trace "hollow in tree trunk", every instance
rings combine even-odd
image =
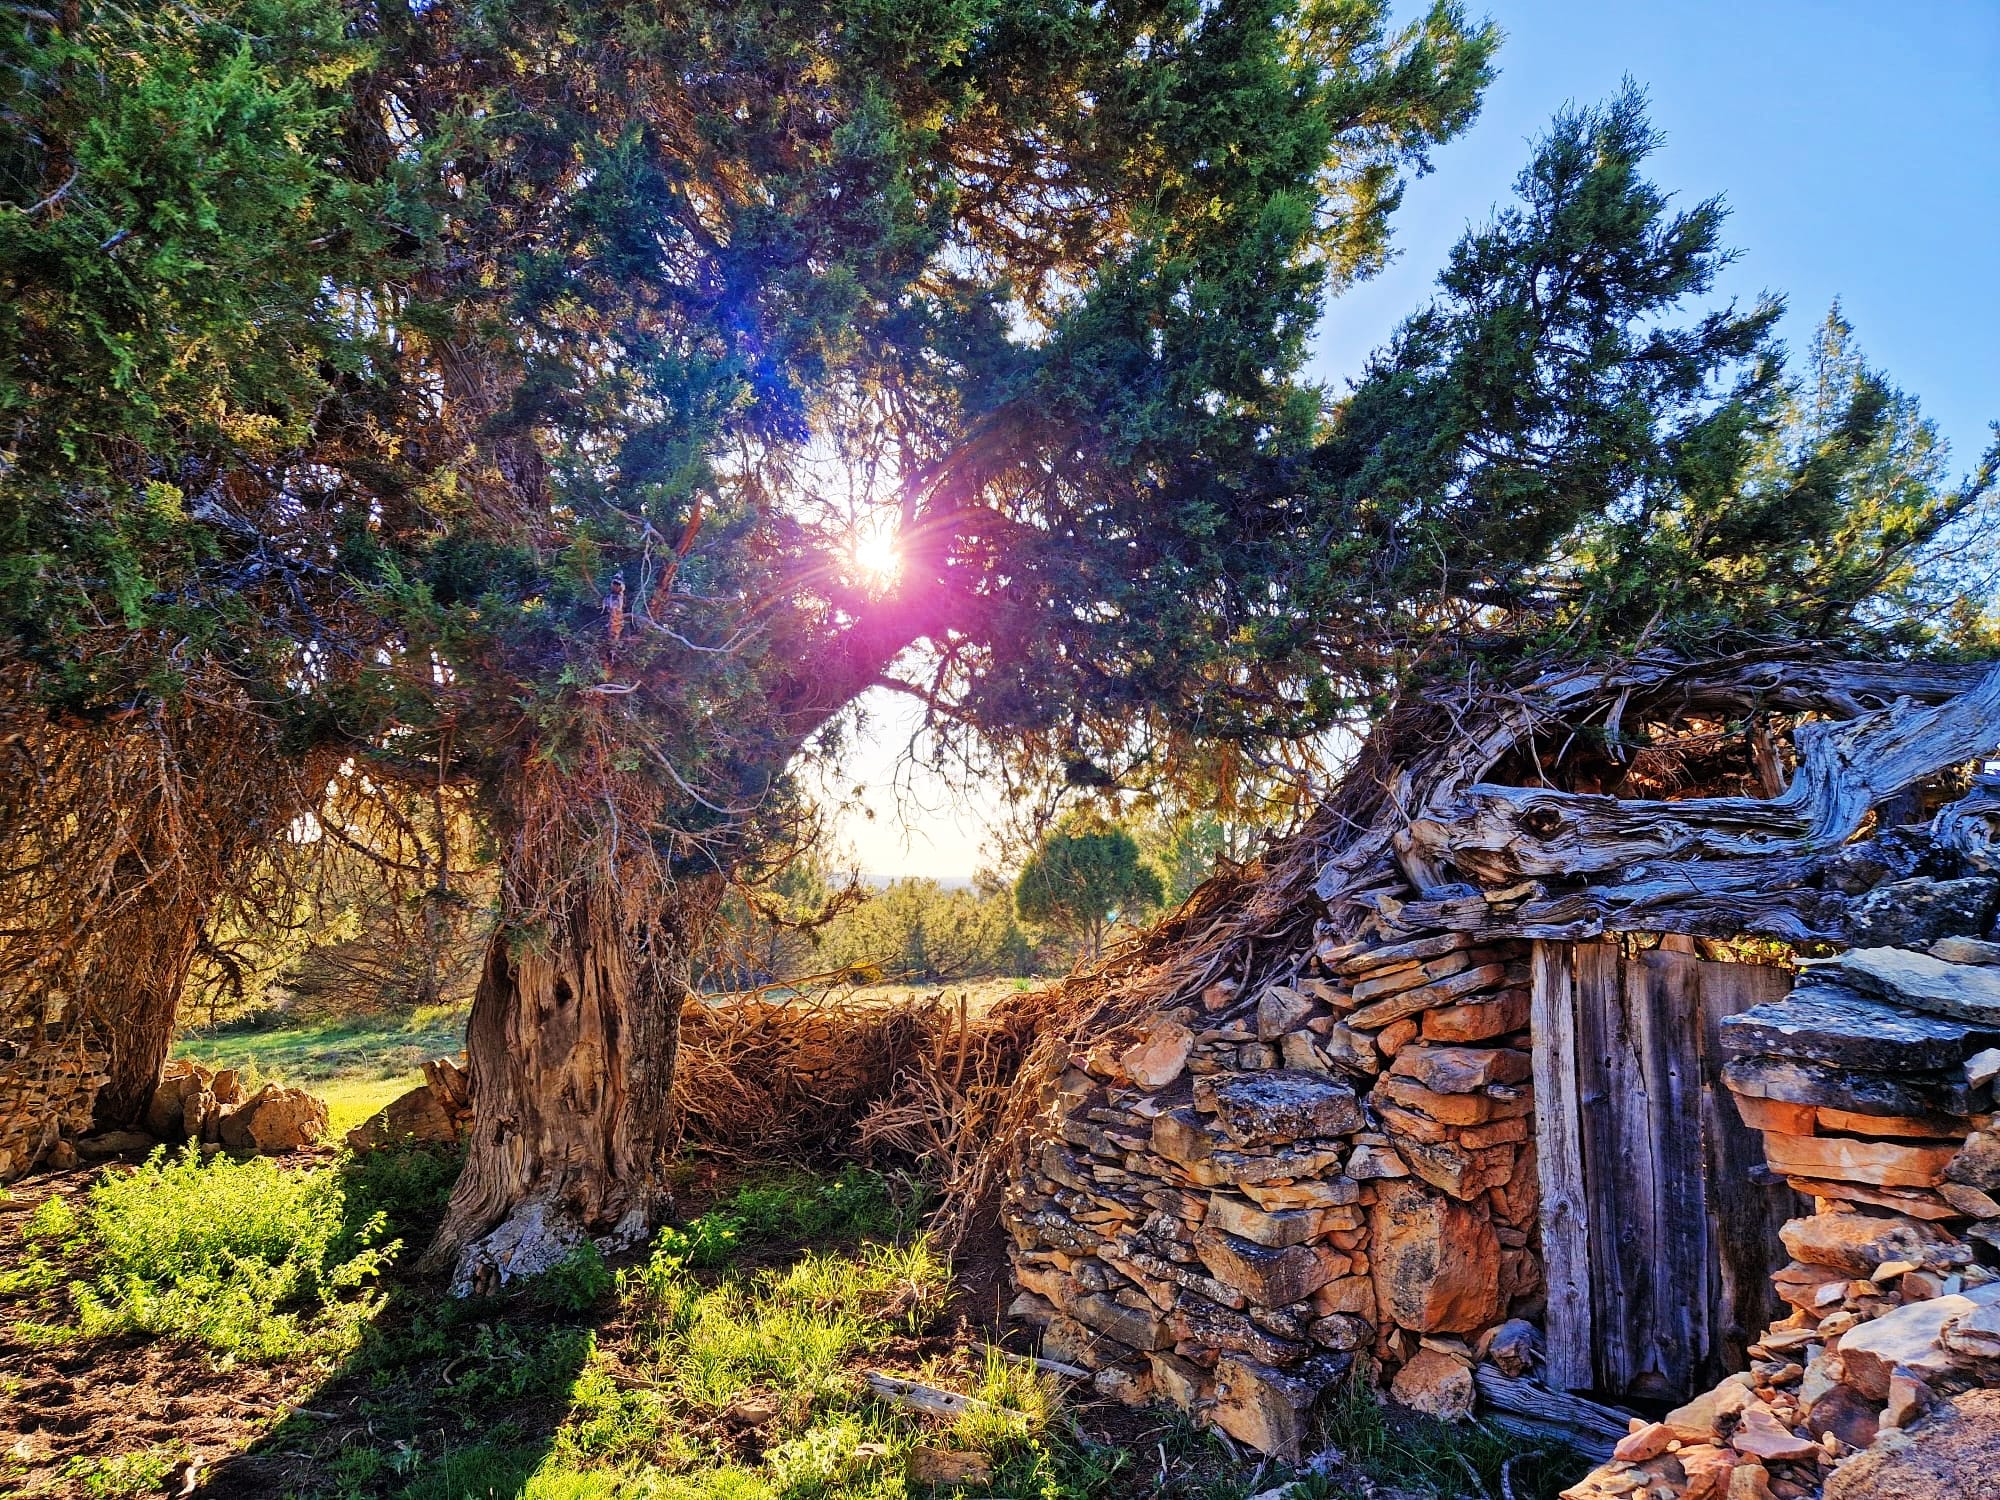
[[[710,883],[677,886],[638,921],[630,916],[631,896],[596,876],[579,882],[534,926],[502,923],[492,939],[473,1005],[467,1038],[475,1122],[466,1162],[426,1264],[453,1267],[452,1288],[461,1295],[548,1269],[588,1237],[623,1248],[646,1237],[667,1199],[662,1172],[673,1144],[670,1099],[692,948],[716,899]]]

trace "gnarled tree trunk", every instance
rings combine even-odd
[[[171,1046],[190,972],[205,928],[228,892],[255,870],[259,855],[316,803],[334,769],[336,752],[322,747],[294,761],[279,757],[260,725],[240,764],[229,760],[226,735],[232,723],[173,725],[159,748],[143,742],[138,757],[158,767],[159,785],[131,815],[127,847],[112,862],[101,909],[89,924],[77,992],[77,1013],[101,1038],[108,1054],[106,1076],[93,1105],[94,1123],[102,1129],[141,1125]],[[216,744],[203,744],[203,730],[210,731]]]
[[[688,994],[689,957],[720,892],[713,878],[671,886],[649,911],[634,912],[634,896],[597,874],[568,888],[555,908],[531,923],[502,922],[491,942],[467,1032],[475,1123],[465,1166],[427,1263],[453,1266],[453,1290],[460,1295],[548,1269],[587,1237],[634,1244],[649,1232],[667,1198],[662,1171],[673,1145],[671,1099],[682,1005]]]
[[[99,938],[81,988],[107,1050],[106,1082],[100,1087],[92,1110],[98,1128],[129,1128],[142,1124],[169,1051],[182,997],[214,892],[188,890],[183,880],[169,877],[139,893]]]

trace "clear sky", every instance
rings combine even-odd
[[[1411,185],[1394,231],[1398,257],[1386,272],[1331,305],[1316,344],[1315,374],[1338,385],[1353,375],[1406,314],[1424,301],[1452,243],[1507,196],[1534,138],[1563,104],[1602,101],[1629,75],[1645,89],[1665,146],[1652,162],[1652,179],[1688,203],[1719,193],[1732,209],[1726,237],[1741,253],[1720,292],[1746,300],[1767,289],[1788,298],[1787,339],[1798,350],[1837,297],[1869,359],[1924,404],[1964,470],[1978,457],[2000,412],[2000,0],[1732,0],[1501,0],[1482,8],[1504,31],[1497,78],[1471,131],[1436,154],[1433,173]],[[991,802],[979,789],[915,775],[901,797],[891,783],[912,722],[896,704],[879,703],[877,728],[859,744],[843,783],[864,785],[872,819],[853,811],[837,827],[860,869],[877,874],[966,875],[976,867]]]

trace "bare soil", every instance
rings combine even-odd
[[[45,1246],[40,1253],[60,1271],[54,1287],[0,1295],[0,1478],[14,1495],[83,1493],[71,1471],[90,1461],[174,1443],[186,1450],[178,1475],[182,1482],[254,1442],[319,1383],[319,1372],[249,1365],[220,1371],[206,1355],[142,1337],[53,1344],[23,1331],[23,1325],[60,1325],[74,1320],[65,1291],[70,1280],[88,1275],[89,1267],[64,1258],[57,1246]],[[16,1185],[0,1207],[0,1273],[20,1271],[30,1257],[21,1232],[24,1221],[52,1195],[78,1204],[105,1167],[93,1164],[66,1171],[42,1173]]]

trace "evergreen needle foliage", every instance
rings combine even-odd
[[[1015,899],[1021,915],[1029,921],[1053,925],[1084,938],[1087,956],[1094,958],[1101,953],[1107,927],[1114,922],[1133,924],[1163,901],[1166,888],[1158,872],[1142,858],[1138,842],[1129,831],[1088,812],[1069,814],[1053,828],[1024,863],[1015,883]]]
[[[472,6],[244,0],[152,9],[87,1],[0,14],[0,740],[36,764],[0,808],[11,948],[0,950],[0,1014],[43,1026],[55,992],[116,1042],[107,1111],[138,1117],[185,981],[224,897],[351,826],[305,815],[343,795],[377,804],[378,865],[412,888],[432,939],[456,921],[465,822],[499,878],[468,1039],[483,1108],[512,1122],[506,1149],[478,1134],[436,1247],[467,1289],[499,1267],[483,1237],[524,1214],[544,1266],[587,1236],[638,1233],[662,1204],[678,1009],[726,884],[756,878],[800,830],[799,763],[840,749],[864,693],[909,694],[960,761],[1094,791],[1178,789],[1294,769],[1428,672],[1507,672],[1540,653],[1809,638],[1877,652],[1990,639],[1967,597],[1995,477],[1991,459],[1954,485],[1920,416],[1831,324],[1808,372],[1786,372],[1773,301],[1715,308],[1722,206],[1677,207],[1642,175],[1655,141],[1636,93],[1557,119],[1504,210],[1456,247],[1438,290],[1340,400],[1302,373],[1324,301],[1382,265],[1402,187],[1475,117],[1498,37],[1447,0],[1394,23],[1388,0],[936,0],[936,4],[506,0]],[[1091,929],[1149,895],[1137,874],[1077,918]],[[417,796],[432,802],[437,839],[402,841]],[[125,986],[121,954],[154,966]]]

